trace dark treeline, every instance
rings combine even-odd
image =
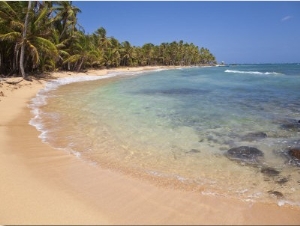
[[[89,68],[107,68],[125,66],[176,65],[186,66],[190,65],[215,64],[216,62],[215,58],[207,48],[200,48],[192,43],[179,42],[163,43],[156,45],[149,43],[145,44],[141,47],[132,46],[129,41],[119,42],[115,37],[107,37],[105,29],[101,27],[92,34],[86,35],[84,30],[77,22],[77,14],[81,12],[79,8],[75,7],[71,2],[65,1],[61,2],[21,1],[16,1],[10,2],[0,1],[0,74],[8,76],[13,75],[22,75],[25,79],[27,74],[38,74],[46,71],[65,70],[78,71]]]

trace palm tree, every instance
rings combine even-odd
[[[67,64],[63,63],[72,55],[74,55],[72,51],[75,40],[77,36],[76,33],[79,29],[76,28],[82,28],[77,22],[77,14],[81,12],[80,9],[72,5],[72,2],[68,1],[62,1],[60,2],[55,2],[55,6],[53,8],[54,16],[53,20],[54,28],[54,42],[57,47],[59,51],[59,57],[58,66],[60,66],[64,69],[70,70],[71,65],[70,60]]]
[[[107,35],[105,34],[107,34],[106,30],[102,27],[98,28],[96,32],[93,33],[98,37],[98,43],[99,47],[103,49],[104,51],[108,49],[108,48],[112,46],[111,39],[107,37]]]
[[[0,41],[6,42],[13,46],[13,62],[12,72],[20,72],[23,78],[27,79],[26,71],[31,71],[39,68],[41,58],[53,59],[57,57],[57,49],[49,39],[51,33],[50,26],[51,28],[51,23],[47,17],[49,10],[47,6],[42,6],[40,2],[35,2],[33,6],[31,1],[29,1],[26,9],[24,3],[14,3],[1,2],[0,5],[2,24],[9,24],[10,26],[3,29],[3,33],[0,34]],[[25,9],[23,15],[21,12]],[[12,48],[10,48],[11,52]]]
[[[73,6],[71,1],[58,1],[56,6],[53,9],[56,14],[54,19],[55,23],[55,27],[59,30],[60,37],[59,35],[60,41],[66,39],[71,36],[72,36],[75,31],[76,31],[77,21],[77,13],[80,13],[81,11],[80,9],[74,6]]]
[[[69,57],[62,63],[64,64],[71,63],[72,65],[72,69],[78,71],[79,71],[84,67],[87,62],[89,65],[90,66],[96,63],[97,63],[100,58],[99,52],[98,52],[96,48],[93,44],[93,38],[94,37],[85,35],[83,32],[78,31],[73,34],[77,37],[76,38],[73,46],[73,50]]]
[[[19,52],[22,41],[22,30],[24,26],[22,19],[22,11],[24,4],[17,2],[12,3],[8,4],[8,3],[4,1],[0,3],[0,12],[1,18],[0,25],[1,29],[0,38],[2,50],[2,59],[5,59],[4,63],[7,63],[6,68],[9,67],[10,71],[9,73],[13,73],[18,70],[19,62],[20,64],[19,57]],[[6,66],[2,64],[1,66]]]
[[[203,64],[215,64],[216,62],[215,58],[210,52],[207,48],[204,48],[202,47],[199,52],[200,56],[200,62]]]
[[[140,47],[131,46],[130,42],[126,41],[121,43],[114,37],[107,37],[107,32],[102,26],[91,35],[86,35],[77,22],[77,14],[82,11],[70,2],[48,2],[34,1],[24,2],[20,1],[10,2],[0,1],[0,73],[8,74],[19,73],[26,79],[29,72],[41,72],[47,70],[54,70],[57,66],[65,69],[78,71],[84,68],[91,67],[99,67],[104,66],[108,67],[129,66],[162,65],[182,65],[205,64],[211,64],[216,62],[215,58],[207,48],[200,48],[192,43],[184,43],[182,39],[178,42],[162,43],[158,46],[151,43],[147,43]]]
[[[121,50],[122,46],[121,45],[117,39],[113,37],[110,38],[111,46],[112,47],[108,48],[109,55],[111,56],[110,61],[111,59],[111,66],[116,67],[120,66],[121,56]]]
[[[131,66],[133,65],[133,61],[135,57],[135,51],[134,49],[128,41],[126,41],[122,43],[122,47],[121,51],[122,55],[121,57],[122,61],[122,66]]]
[[[24,25],[22,33],[21,45],[20,60],[20,70],[23,78],[27,77],[26,76],[24,69],[24,57],[25,45],[27,30],[29,17],[29,13],[31,9],[31,1],[28,1],[28,8],[26,13]]]
[[[146,64],[147,65],[151,65],[153,59],[153,55],[154,45],[151,43],[146,43],[148,44],[144,44],[142,47],[143,53],[143,57]]]

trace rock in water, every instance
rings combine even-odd
[[[226,154],[226,155],[228,159],[236,161],[251,164],[257,164],[260,162],[260,158],[264,156],[263,152],[256,148],[247,146],[239,146],[241,147],[237,147],[229,149]]]
[[[284,178],[281,178],[275,182],[277,183],[281,185],[282,185],[288,182],[290,180],[286,177],[282,177]]]
[[[278,198],[283,198],[284,196],[281,192],[277,191],[269,190],[271,191],[268,191],[269,194],[274,196]]]
[[[294,165],[300,167],[300,147],[296,147],[292,148],[289,148],[284,154],[287,159],[288,159],[288,163],[292,165]]]
[[[242,140],[251,141],[262,139],[267,137],[267,134],[263,132],[252,132],[250,133],[249,133],[242,137]]]
[[[201,151],[197,149],[191,149],[191,150],[186,152],[187,154],[191,154],[200,153]]]
[[[290,119],[291,120],[286,120],[280,127],[283,129],[290,131],[299,132],[300,130],[300,124],[299,122],[300,120]]]
[[[293,148],[289,149],[288,154],[292,157],[296,159],[300,160],[300,147],[298,148]]]
[[[300,167],[300,147],[291,147],[293,148],[289,147],[291,148],[286,148],[285,150],[281,152],[281,156],[287,159],[286,163],[288,164]]]
[[[281,173],[277,170],[273,168],[269,167],[266,167],[261,169],[261,173],[262,173],[267,176],[276,176],[280,174]]]

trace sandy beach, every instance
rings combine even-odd
[[[174,188],[159,186],[149,181],[92,165],[66,152],[57,150],[44,143],[38,138],[39,132],[27,122],[33,117],[27,103],[45,86],[47,79],[35,79],[31,82],[24,80],[17,84],[9,84],[5,81],[18,81],[20,78],[0,80],[0,199],[0,224],[97,224],[251,224],[291,224],[300,225],[300,207],[280,206],[272,204],[245,202],[235,199],[205,195],[190,191],[180,190]],[[110,70],[90,70],[84,73],[62,72],[51,73],[52,79],[69,76],[82,76],[89,75],[102,76],[111,71],[126,71],[153,70],[161,67],[140,67],[138,68],[126,68]]]

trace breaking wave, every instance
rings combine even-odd
[[[234,73],[243,74],[247,74],[262,75],[283,75],[282,73],[272,72],[267,72],[251,71],[247,71],[231,70],[225,70],[226,73]]]

